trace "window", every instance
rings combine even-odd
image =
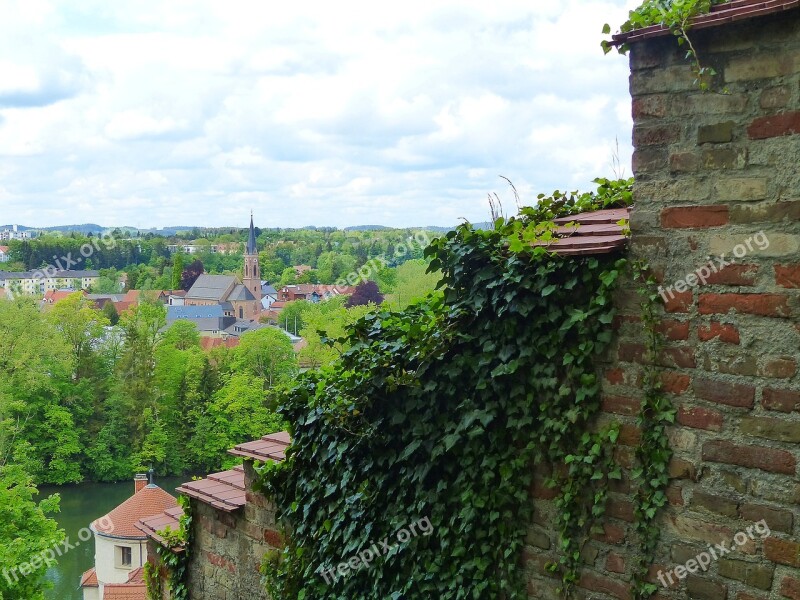
[[[132,565],[132,548],[125,546],[115,546],[116,564],[117,568],[130,568]]]

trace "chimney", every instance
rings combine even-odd
[[[147,474],[136,474],[134,479],[135,487],[135,493],[137,493],[143,489],[148,485],[148,478]]]

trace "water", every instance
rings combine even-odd
[[[57,565],[48,570],[47,579],[53,583],[54,587],[46,592],[46,597],[50,600],[82,600],[82,594],[79,586],[82,573],[94,566],[94,543],[93,538],[81,543],[81,537],[86,538],[86,534],[80,535],[82,529],[87,528],[92,521],[106,514],[134,494],[134,484],[132,478],[129,482],[106,484],[89,483],[70,486],[41,486],[40,491],[43,496],[58,492],[61,496],[61,512],[54,516],[69,539],[69,543],[76,546],[61,556]],[[156,480],[157,484],[165,490],[174,495],[176,486],[191,480],[191,476],[176,478],[161,478]]]

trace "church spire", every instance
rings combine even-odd
[[[256,255],[257,253],[256,239],[253,220],[253,214],[251,210],[251,220],[250,225],[249,238],[247,246],[247,254],[252,255]]]

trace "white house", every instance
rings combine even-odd
[[[146,600],[146,593],[142,574],[142,570],[147,560],[147,536],[135,526],[139,520],[158,514],[178,506],[176,498],[152,483],[148,483],[147,475],[137,475],[135,479],[135,490],[132,496],[109,513],[93,522],[90,527],[94,534],[95,548],[95,566],[84,573],[81,579],[84,600],[103,600],[112,593],[106,594],[106,588],[114,588],[114,597],[119,597],[118,589],[124,587],[128,593],[124,597]]]
[[[10,248],[7,246],[0,246],[0,262],[7,262],[10,260],[8,255]]]

